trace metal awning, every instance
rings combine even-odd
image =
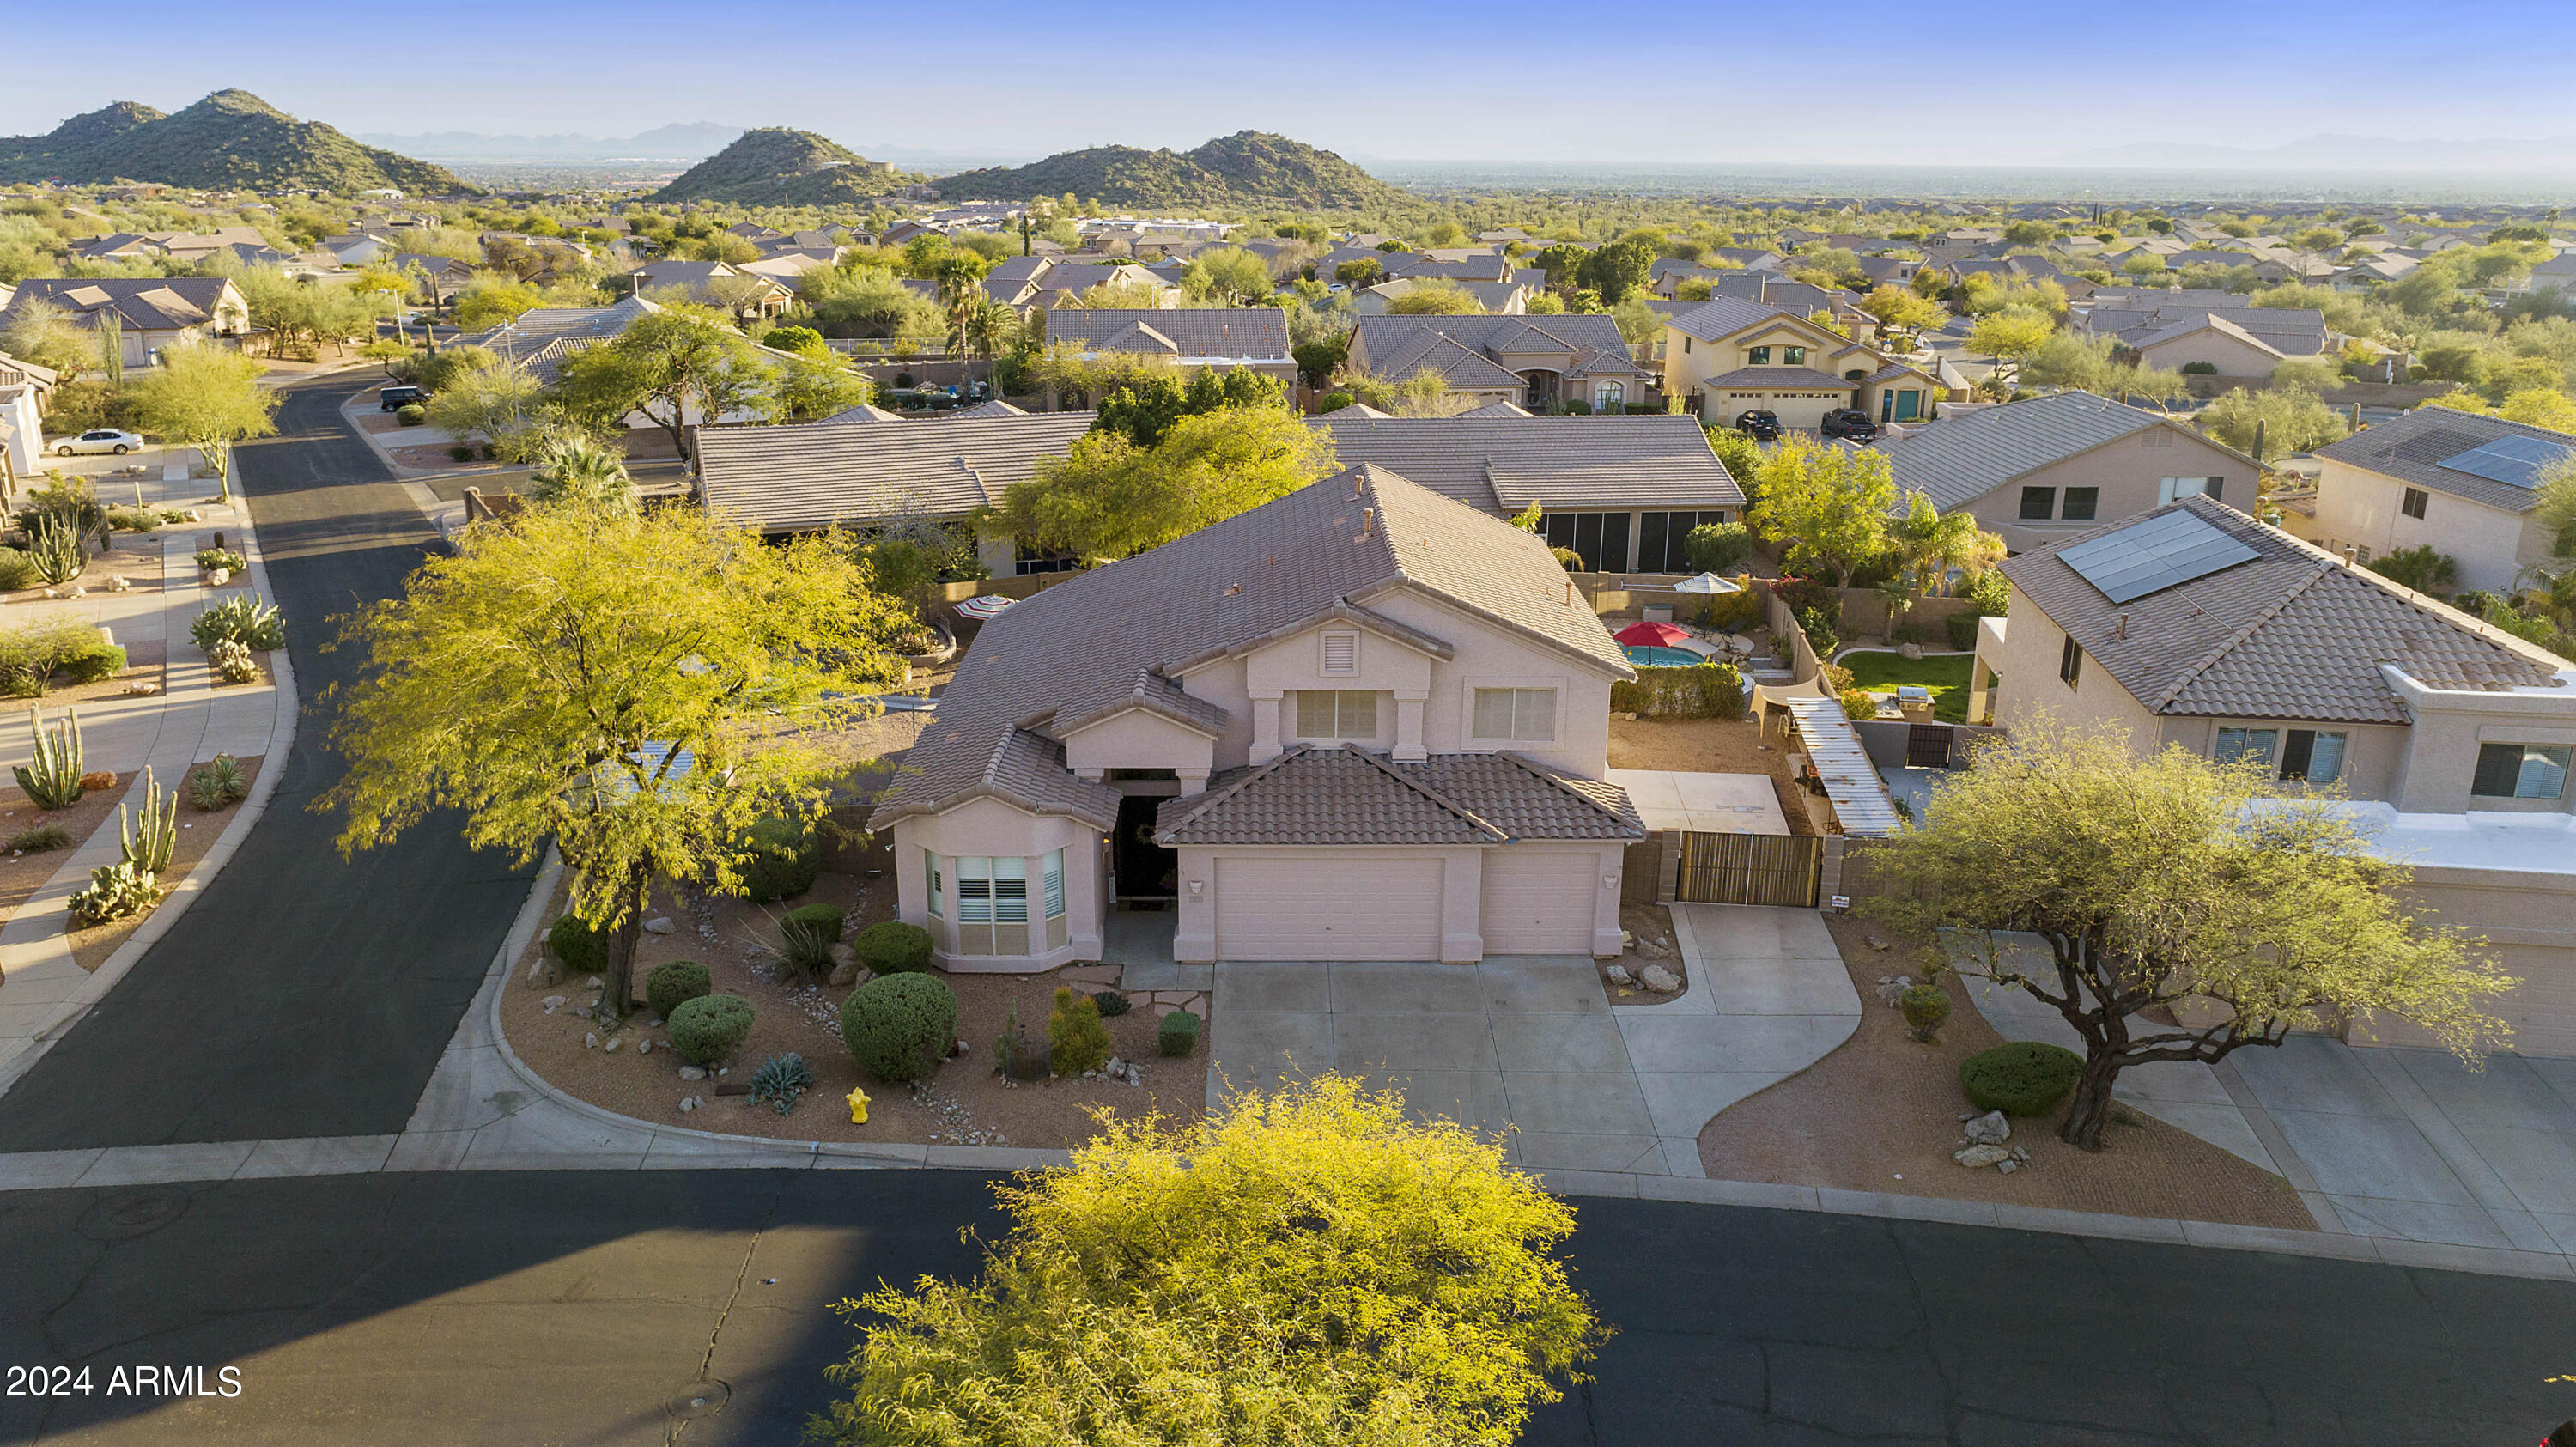
[[[1885,837],[1899,832],[1900,817],[1886,785],[1836,699],[1806,696],[1780,698],[1796,722],[1803,748],[1823,785],[1846,837]]]

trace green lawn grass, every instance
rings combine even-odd
[[[1941,722],[1966,723],[1972,654],[1938,655],[1909,660],[1889,651],[1853,653],[1844,657],[1841,663],[1852,670],[1855,686],[1873,692],[1887,692],[1902,684],[1925,686],[1931,692],[1934,717]]]

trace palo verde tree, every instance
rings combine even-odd
[[[904,619],[833,540],[813,537],[777,547],[683,509],[640,516],[613,507],[538,505],[510,523],[473,529],[458,556],[433,559],[408,580],[404,594],[343,619],[339,645],[363,654],[359,678],[339,694],[334,740],[350,760],[347,774],[315,807],[345,813],[339,844],[349,852],[387,842],[439,810],[461,811],[468,841],[531,861],[551,838],[574,874],[570,909],[610,939],[604,1013],[623,1011],[643,913],[656,880],[730,893],[740,888],[740,840],[760,817],[819,818],[826,782],[844,768],[810,740],[869,711],[857,699],[899,680],[899,663],[874,644]]]
[[[2120,1071],[2154,1061],[2216,1061],[2245,1046],[2276,1046],[2293,1030],[2320,1024],[2337,1009],[2364,1018],[2383,1013],[2414,1020],[2464,1057],[2505,1029],[2479,1007],[2515,983],[2472,952],[2473,940],[2419,923],[2396,899],[2409,870],[2376,855],[2330,799],[2265,799],[2269,772],[2256,760],[2223,765],[2173,747],[2141,754],[2118,728],[2077,731],[2045,717],[1990,746],[1932,797],[1924,823],[1875,848],[1871,864],[1885,891],[1866,902],[1869,913],[1941,945],[1937,962],[1968,976],[2023,990],[2059,1011],[2082,1039],[2086,1060],[2061,1137],[2097,1150]]]
[[[679,454],[688,458],[690,427],[768,403],[779,378],[758,349],[719,312],[692,304],[661,305],[610,341],[567,358],[561,368],[560,399],[572,413],[602,429],[637,411],[665,430]]]
[[[1899,498],[1885,454],[1874,451],[1857,451],[1792,435],[1764,454],[1754,485],[1745,490],[1756,497],[1746,519],[1756,532],[1786,544],[1786,557],[1792,566],[1838,585],[1856,569],[1883,556],[1888,548],[1888,519]]]
[[[996,1188],[1014,1229],[987,1251],[981,1280],[882,1289],[841,1309],[870,1316],[862,1343],[828,1374],[850,1393],[814,1421],[809,1440],[872,1447],[1084,1447],[1104,1443],[1331,1443],[1343,1447],[1506,1447],[1594,1349],[1602,1331],[1553,1250],[1574,1230],[1572,1210],[1508,1167],[1500,1146],[1448,1122],[1413,1123],[1396,1094],[1365,1094],[1346,1078],[1331,1077],[1269,1095],[1245,1094],[1206,1122],[1108,1119],[1066,1170],[1030,1174]]]
[[[164,350],[160,364],[136,384],[142,429],[198,450],[218,481],[220,499],[228,503],[231,448],[235,442],[274,433],[274,415],[283,398],[260,385],[261,365],[236,351],[203,344],[182,344]]]
[[[1011,487],[999,509],[1002,529],[1030,542],[1087,560],[1110,561],[1151,549],[1315,482],[1334,470],[1334,449],[1329,433],[1310,427],[1286,407],[1265,402],[1179,417],[1151,447],[1140,447],[1122,430],[1097,429],[1076,440],[1067,457],[1041,460],[1034,477]]]

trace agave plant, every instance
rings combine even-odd
[[[814,1085],[816,1078],[814,1070],[798,1053],[790,1052],[768,1057],[753,1075],[748,1094],[753,1101],[769,1101],[776,1113],[783,1116],[790,1112],[806,1090]]]
[[[552,435],[542,447],[528,489],[529,497],[545,503],[579,505],[618,511],[632,511],[633,499],[629,477],[621,452],[587,432],[569,431]]]

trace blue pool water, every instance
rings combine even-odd
[[[1631,663],[1646,666],[1663,666],[1682,667],[1695,666],[1705,661],[1700,655],[1683,649],[1648,645],[1621,645]]]

